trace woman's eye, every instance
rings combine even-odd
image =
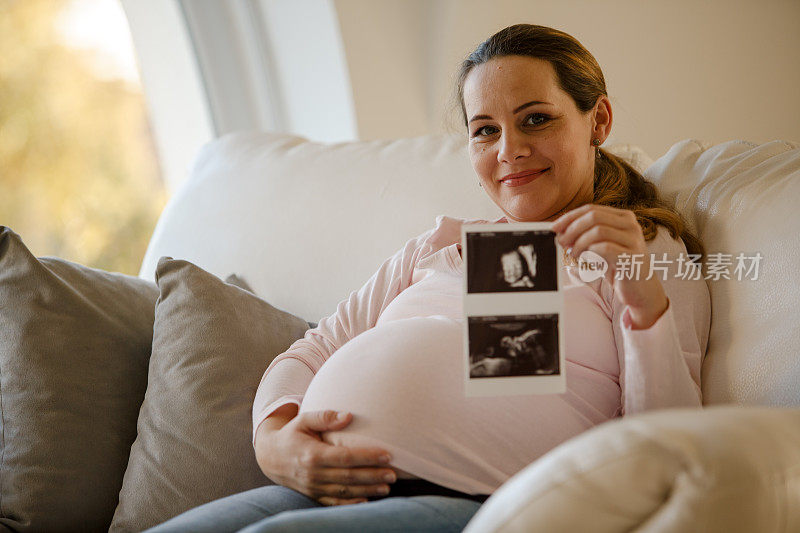
[[[477,136],[490,135],[493,133],[491,131],[487,131],[487,129],[490,130],[494,128],[494,126],[484,126],[474,131],[473,136]]]
[[[538,113],[534,113],[527,116],[525,120],[526,124],[535,125],[540,125],[548,121],[549,117],[546,115]],[[534,122],[529,122],[530,119],[534,119]],[[535,120],[540,118],[542,120]]]
[[[529,126],[539,126],[544,124],[550,120],[551,118],[547,115],[539,113],[534,113],[529,115],[525,118],[524,125]],[[473,132],[473,137],[492,135],[497,131],[497,127],[488,125],[477,129]]]

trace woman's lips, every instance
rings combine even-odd
[[[506,179],[501,181],[501,184],[511,187],[520,186],[529,183],[549,170],[549,168],[542,171],[535,173],[516,178],[512,178]]]

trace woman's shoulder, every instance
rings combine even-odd
[[[683,240],[679,235],[673,236],[669,228],[661,224],[656,224],[656,236],[645,243],[648,249],[648,253],[654,253],[663,254],[665,253],[669,256],[674,255],[687,254],[687,249]]]

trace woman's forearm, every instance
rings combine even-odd
[[[313,373],[306,364],[296,358],[284,358],[276,365],[271,365],[265,373],[258,387],[254,398],[252,414],[253,432],[252,436],[254,445],[258,427],[279,409],[290,403],[297,405],[301,403],[305,391],[314,377]],[[283,409],[284,414],[287,409]]]
[[[286,404],[277,409],[265,419],[263,424],[271,429],[279,429],[282,427],[296,416],[299,410],[298,406],[295,404]]]
[[[280,429],[297,416],[299,409],[296,404],[286,404],[277,409],[261,422],[257,428],[255,440],[257,446],[259,438],[272,431]]]

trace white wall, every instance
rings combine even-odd
[[[360,138],[367,140],[447,131],[462,132],[462,128],[450,115],[454,77],[459,63],[481,41],[505,26],[522,22],[552,26],[572,34],[590,50],[602,66],[616,117],[610,141],[636,143],[656,158],[676,141],[691,137],[715,141],[745,139],[760,142],[775,139],[800,140],[800,105],[796,96],[800,85],[800,3],[796,0],[676,0],[653,2],[626,0],[599,2],[595,0],[430,0],[335,0],[351,81]]]
[[[439,110],[431,107],[433,100],[427,95],[430,75],[427,71],[427,57],[429,53],[426,40],[430,30],[427,23],[432,2],[428,0],[335,0],[335,4],[349,72],[359,136],[363,140],[403,137],[429,133],[429,118]]]
[[[348,77],[347,65],[335,9],[330,0],[258,0],[263,18],[260,22],[265,29],[280,101],[284,105],[285,120],[284,131],[322,142],[340,142],[358,139],[357,115],[354,111],[353,94]]]

